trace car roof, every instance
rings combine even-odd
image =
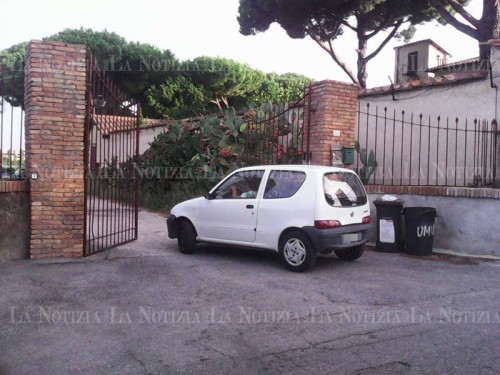
[[[281,164],[277,165],[263,165],[240,168],[237,171],[263,170],[262,169],[268,170],[269,169],[290,170],[295,171],[312,171],[320,173],[337,172],[347,172],[354,173],[354,171],[350,169],[331,166],[311,165],[289,164],[291,165],[285,164]]]

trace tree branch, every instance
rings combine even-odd
[[[479,34],[477,30],[469,26],[458,21],[445,7],[439,0],[429,0],[444,20],[458,30],[475,39],[479,41]]]
[[[348,75],[352,82],[359,85],[359,82],[356,77],[343,61],[338,57],[333,48],[331,40],[328,40],[328,48],[325,46],[318,36],[308,29],[306,29],[307,34],[325,51],[328,53],[341,69]]]
[[[376,56],[385,46],[394,36],[398,30],[405,21],[401,18],[396,24],[388,35],[375,51],[369,55],[365,58],[365,62],[367,62]]]
[[[347,27],[353,31],[357,33],[357,28],[356,28],[348,23],[347,21],[343,20],[342,19],[341,24]]]
[[[383,22],[381,22],[381,24],[370,33],[368,34],[366,34],[366,40],[367,40],[373,37],[379,33],[381,31],[387,27],[388,27],[389,19],[390,19],[389,14],[386,14],[386,16]]]
[[[446,0],[446,3],[450,5],[454,10],[456,12],[461,15],[464,19],[477,29],[479,26],[479,20],[478,20],[471,15],[462,5],[453,0]]]

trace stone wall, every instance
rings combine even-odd
[[[395,195],[404,201],[404,207],[431,207],[436,208],[438,216],[435,221],[434,250],[446,250],[470,256],[487,256],[500,257],[500,231],[498,231],[498,223],[496,219],[500,210],[500,191],[496,189],[468,188],[433,188],[425,193],[424,191],[418,192],[410,187],[403,189],[395,187],[367,186],[371,202],[372,224],[372,241],[375,242],[376,236],[376,211],[373,201],[385,194]]]
[[[29,186],[28,181],[0,181],[0,262],[15,260],[25,259],[29,258],[30,228],[30,203]]]

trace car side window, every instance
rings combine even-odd
[[[215,191],[215,199],[227,199],[242,198],[251,199],[256,197],[264,172],[263,170],[253,170],[249,171],[239,172],[231,176],[218,187]]]
[[[264,199],[271,199],[288,198],[294,195],[299,189],[302,185],[305,180],[306,176],[305,172],[295,171],[282,171],[279,170],[271,172],[266,184],[264,195]]]

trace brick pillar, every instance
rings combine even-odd
[[[31,229],[30,258],[71,257],[78,257],[83,255],[84,211],[84,136],[86,73],[86,50],[84,46],[48,41],[44,42],[35,40],[28,44],[25,62],[25,99],[27,170],[31,179]]]
[[[314,84],[310,86],[311,104],[311,111],[308,110],[309,99],[306,97],[306,105],[305,134],[307,134],[307,124],[310,124],[310,140],[311,164],[326,165],[331,165],[332,161],[331,149],[332,145],[347,146],[354,146],[356,139],[356,124],[358,105],[358,93],[359,89],[356,85],[329,80],[325,80]],[[309,112],[311,113],[309,123],[308,114]]]

